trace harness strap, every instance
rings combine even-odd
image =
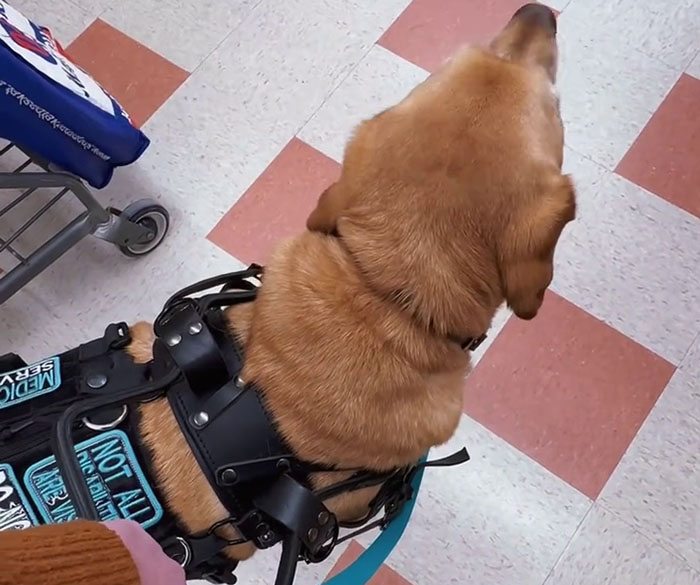
[[[381,533],[361,555],[357,560],[339,574],[326,581],[324,585],[357,585],[367,583],[375,574],[390,555],[406,529],[415,505],[426,465],[420,465],[417,470],[411,483],[413,497],[404,503],[399,513],[385,528]],[[425,456],[420,462],[425,464]]]
[[[194,301],[182,301],[158,319],[156,331],[160,342],[165,345],[171,359],[183,373],[190,388],[196,393],[201,393],[213,388],[218,389],[232,377],[226,360],[210,329],[205,325]],[[233,364],[234,368],[240,364]]]
[[[318,496],[285,474],[281,476],[258,496],[253,499],[257,508],[284,526],[285,529],[301,542],[309,553],[309,557],[317,558],[324,545],[330,542],[332,548],[337,538],[339,529],[337,521]]]
[[[344,523],[343,526],[364,526],[364,527],[338,540],[338,544],[365,532],[374,527],[380,527],[382,532],[354,563],[337,575],[326,582],[326,585],[356,585],[368,582],[388,557],[401,537],[408,523],[417,499],[425,468],[430,467],[448,467],[462,464],[470,460],[469,452],[464,448],[451,455],[435,460],[427,461],[427,454],[419,462],[416,467],[408,472],[410,483],[402,482],[398,485],[390,486],[390,480],[384,483],[382,490],[370,505],[370,511],[366,517],[354,523]],[[367,524],[379,511],[383,505],[386,511],[384,517],[375,522]],[[358,477],[356,486],[350,490],[359,489],[367,486],[367,482]]]
[[[343,524],[348,527],[361,527],[350,537],[379,526],[383,532],[353,566],[331,581],[335,585],[357,585],[371,578],[406,529],[425,466],[454,465],[469,460],[466,450],[444,459],[384,473],[343,469],[307,462],[295,457],[271,418],[255,385],[243,383],[239,376],[243,366],[242,348],[231,337],[221,307],[254,299],[256,285],[243,279],[258,279],[262,271],[255,266],[247,271],[224,275],[191,286],[171,297],[155,324],[154,362],[147,366],[130,366],[139,379],[136,383],[119,376],[128,330],[124,324],[112,325],[103,339],[78,348],[90,363],[88,377],[83,376],[78,364],[81,399],[68,405],[58,416],[52,435],[53,450],[69,496],[79,517],[100,519],[73,445],[73,431],[80,418],[93,415],[115,406],[122,406],[166,395],[180,427],[208,481],[231,516],[200,534],[186,534],[172,516],[158,538],[165,550],[184,567],[188,578],[205,578],[215,583],[234,584],[236,563],[223,554],[224,548],[251,541],[261,550],[282,541],[284,547],[275,585],[291,585],[299,559],[317,563],[327,557],[339,540],[339,523],[324,502],[336,495],[371,486],[382,486],[362,521]],[[321,471],[356,471],[349,479],[314,493],[309,484],[309,473]],[[222,293],[201,295],[194,300],[186,296],[223,284]],[[242,537],[228,540],[220,529],[228,524]],[[100,375],[100,384],[89,383],[92,375]],[[104,354],[115,351],[113,360],[106,362]],[[383,517],[372,521],[384,508]]]

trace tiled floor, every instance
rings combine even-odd
[[[700,195],[700,8],[698,0],[556,0],[561,56],[559,83],[567,141],[565,164],[578,186],[579,218],[567,230],[558,251],[555,281],[539,318],[527,324],[500,312],[489,343],[465,386],[465,416],[450,446],[468,445],[474,460],[462,468],[429,472],[411,526],[373,585],[444,585],[681,585],[700,584]],[[21,11],[52,28],[74,58],[116,95],[153,142],[139,163],[119,171],[102,196],[116,207],[143,196],[159,198],[172,212],[173,230],[157,253],[133,262],[102,242],[87,240],[0,309],[0,353],[10,349],[36,359],[98,335],[106,322],[152,317],[168,294],[183,284],[263,258],[276,239],[299,230],[318,193],[337,175],[344,142],[355,123],[401,98],[461,43],[483,41],[504,23],[521,0],[203,0],[195,3],[178,0],[11,0]],[[299,585],[319,583],[334,565],[355,558],[368,541],[360,538],[322,567],[301,567]],[[276,554],[264,553],[240,567],[241,583],[271,584]]]

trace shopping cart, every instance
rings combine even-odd
[[[87,235],[93,235],[116,245],[126,256],[140,256],[151,252],[161,243],[169,228],[169,214],[163,206],[150,199],[141,199],[120,210],[100,204],[86,184],[102,189],[111,179],[114,168],[133,163],[150,144],[145,135],[132,125],[127,115],[117,102],[89,76],[72,62],[46,28],[35,25],[4,1],[0,0],[0,138],[8,140],[4,146],[0,145],[0,270],[0,305]],[[40,223],[42,217],[67,200],[72,198],[81,210],[76,217],[54,230],[53,235],[39,234],[43,240],[27,251],[28,243],[36,243],[36,237],[29,238],[27,232]],[[28,217],[17,220],[23,208],[29,210]]]

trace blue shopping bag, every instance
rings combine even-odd
[[[114,99],[87,74],[71,61],[47,28],[34,24],[4,1],[0,0],[0,137],[20,145],[62,168],[84,179],[96,188],[102,188],[110,181],[115,167],[130,164],[140,157],[149,144],[148,138],[138,129],[133,126],[127,114]]]

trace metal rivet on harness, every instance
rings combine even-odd
[[[239,376],[237,376],[235,380],[235,385],[239,388],[244,388],[246,384],[245,383],[243,379]]]
[[[195,322],[191,324],[190,324],[188,328],[188,331],[190,335],[195,335],[199,334],[202,330],[204,325],[200,322]]]
[[[203,411],[195,413],[192,417],[192,423],[195,427],[200,428],[204,427],[209,421],[209,414]]]
[[[229,485],[236,483],[238,479],[238,474],[235,470],[231,468],[226,468],[221,473],[221,479],[224,484]]]
[[[98,373],[96,374],[92,374],[88,376],[86,382],[89,387],[93,389],[98,389],[103,387],[107,384],[108,378],[105,374]]]
[[[318,521],[319,525],[323,526],[326,525],[330,518],[329,513],[325,511],[323,511],[319,513],[318,517]]]
[[[318,537],[319,536],[319,532],[317,528],[310,528],[307,533],[307,537],[310,542],[314,542]]]
[[[173,347],[177,345],[182,341],[182,337],[178,334],[174,334],[165,340],[167,345],[171,347]]]

